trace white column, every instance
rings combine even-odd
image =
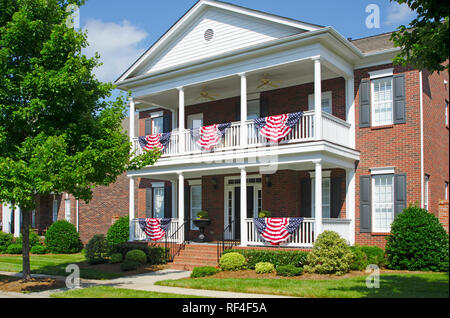
[[[247,145],[247,129],[246,125],[247,117],[247,78],[245,73],[240,73],[239,75],[241,79],[241,111],[240,140],[240,145],[244,147]]]
[[[17,205],[14,210],[14,237],[19,237],[21,233],[21,217],[22,215],[21,210]]]
[[[351,246],[355,244],[355,234],[356,230],[355,225],[355,197],[356,193],[355,184],[355,169],[354,168],[350,169],[346,169],[346,218],[351,220],[349,237]]]
[[[130,176],[129,181],[129,223],[130,221],[129,228],[129,241],[134,241],[135,237],[135,178]]]
[[[179,94],[179,108],[178,113],[179,117],[178,124],[180,136],[179,141],[179,152],[184,154],[185,150],[185,136],[184,132],[185,128],[185,96],[184,87],[180,87],[178,88]]]
[[[354,77],[350,77],[345,80],[346,86],[346,118],[347,122],[351,124],[350,133],[350,138],[349,145],[351,148],[355,148],[355,115],[354,92]]]
[[[241,245],[243,246],[247,246],[247,232],[246,221],[245,221],[247,217],[247,173],[244,167],[241,170],[240,194],[240,221],[241,241]]]
[[[315,112],[315,136],[316,140],[322,140],[322,99],[321,76],[321,66],[320,57],[313,57],[314,65],[314,90]]]
[[[178,174],[178,214],[179,226],[180,226],[185,223],[184,216],[185,213],[184,208],[184,201],[185,203],[184,194],[184,177],[183,175],[180,171]],[[184,228],[180,231],[179,236],[180,243],[184,241]]]
[[[322,164],[320,160],[319,160],[315,162],[315,231],[314,235],[315,239],[316,239],[318,235],[322,233]]]
[[[129,130],[130,139],[133,143],[133,139],[136,138],[135,133],[135,104],[134,99],[130,97],[129,100],[129,109],[130,107],[129,114],[129,126],[130,132]]]
[[[3,204],[2,215],[2,221],[3,223],[2,228],[1,230],[6,233],[11,233],[11,222],[10,224],[11,216],[11,206],[12,205],[4,203],[6,204]]]

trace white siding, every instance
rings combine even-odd
[[[238,14],[234,14],[218,9],[208,9],[203,13],[188,27],[153,59],[144,68],[144,73],[160,70],[201,59],[221,54],[225,52],[243,48],[264,42],[301,33],[301,30],[277,24]],[[214,32],[214,38],[208,42],[204,40],[204,34],[207,29],[212,29]]]

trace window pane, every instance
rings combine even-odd
[[[163,117],[155,117],[157,118],[153,118],[152,121],[153,125],[152,126],[152,134],[162,133],[163,131]]]
[[[247,106],[247,119],[256,119],[260,117],[260,102],[257,98],[257,100],[252,100],[248,101]]]
[[[379,176],[373,176],[374,181],[373,198],[373,214],[374,212],[373,221],[373,230],[376,232],[389,232],[391,224],[394,218],[394,198],[393,179],[393,175],[381,175]]]
[[[373,121],[372,123],[374,126],[392,124],[393,122],[393,95],[392,78],[383,78],[372,81],[373,100],[372,111]]]
[[[154,188],[153,191],[153,205],[154,203],[153,216],[155,218],[164,218],[164,188]]]
[[[201,190],[201,186],[191,186],[191,219],[195,219],[197,217],[197,213],[202,210],[202,201]],[[191,222],[191,227],[192,229],[196,229],[198,228],[194,226],[193,222]]]

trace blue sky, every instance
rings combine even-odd
[[[104,65],[95,72],[101,81],[113,81],[129,67],[132,63],[162,35],[188,10],[198,1],[194,0],[89,0],[80,10],[80,25],[83,30],[88,30],[88,40],[91,46],[85,53],[89,55],[99,51]],[[407,6],[400,6],[387,0],[281,0],[228,0],[226,2],[299,20],[325,26],[331,26],[345,37],[350,37],[354,39],[392,31],[402,24],[407,24],[414,16]],[[367,29],[365,21],[368,15],[365,8],[370,4],[376,4],[380,9],[380,28]]]

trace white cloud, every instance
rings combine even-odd
[[[83,29],[87,31],[89,47],[82,52],[91,58],[97,52],[100,54],[100,61],[104,64],[96,69],[95,73],[99,80],[106,82],[112,82],[126,70],[131,64],[137,60],[146,49],[142,45],[142,41],[149,35],[144,31],[139,29],[126,20],[119,23],[108,22],[92,19],[87,22]]]
[[[387,25],[391,25],[398,26],[402,24],[408,24],[413,18],[415,13],[412,11],[406,3],[399,4],[395,2],[389,5],[388,9],[387,18],[385,22]]]

